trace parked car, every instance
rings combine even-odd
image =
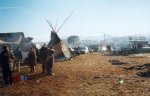
[[[89,50],[87,46],[80,46],[75,48],[74,47],[74,52],[76,55],[89,53]]]

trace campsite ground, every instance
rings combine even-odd
[[[35,73],[31,73],[29,72],[29,68],[25,68],[21,69],[21,73],[27,73],[29,77],[29,80],[15,83],[14,85],[9,87],[5,87],[1,86],[0,91],[0,96],[149,96],[150,94],[150,59],[149,54],[143,54],[128,56],[106,56],[102,54],[98,53],[88,53],[90,54],[85,54],[78,56],[77,56],[72,60],[70,61],[58,62],[55,63],[54,68],[55,75],[53,76],[49,76],[41,74],[40,75],[41,69],[41,65],[37,65],[36,67],[36,71]]]

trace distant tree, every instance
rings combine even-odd
[[[76,35],[72,36],[69,36],[67,39],[68,43],[71,45],[75,45],[79,44],[80,40],[79,36],[74,36]]]

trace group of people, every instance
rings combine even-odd
[[[54,62],[54,52],[55,52],[53,48],[51,47],[48,48],[45,43],[41,48],[40,51],[41,60],[42,66],[42,73],[48,72],[47,73],[47,74],[51,75],[55,75],[52,73],[52,69]]]
[[[46,43],[44,43],[40,50],[37,52],[38,51],[34,48],[31,48],[30,52],[29,52],[27,60],[31,70],[31,72],[34,72],[35,70],[35,66],[37,62],[37,58],[39,57],[42,65],[42,72],[40,73],[46,73],[46,71],[48,75],[53,75],[52,70],[52,69],[54,62],[54,52],[55,52],[53,48],[51,47],[47,47]],[[40,56],[37,56],[38,55]]]
[[[3,79],[5,84],[10,86],[11,85],[13,84],[12,75],[13,72],[15,71],[19,72],[20,70],[20,64],[22,60],[22,55],[19,47],[15,50],[13,50],[10,48],[6,46],[3,46],[2,49],[3,50],[0,54],[0,66],[2,70]],[[28,54],[27,61],[28,65],[30,66],[31,72],[35,72],[35,67],[37,63],[37,57],[39,57],[41,61],[42,67],[42,72],[40,73],[46,73],[51,76],[55,74],[52,72],[52,68],[54,63],[54,52],[55,52],[53,48],[51,47],[47,47],[47,46],[44,42],[44,44],[41,48],[41,49],[37,51],[36,49],[37,48],[31,48]],[[38,54],[37,55],[37,53],[38,51]],[[39,55],[40,56],[36,56],[38,55]]]

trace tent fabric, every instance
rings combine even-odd
[[[55,59],[58,60],[62,61],[63,60],[70,60],[71,58],[71,53],[70,52],[63,41],[60,39],[56,33],[57,32],[51,32],[51,39],[49,43],[48,42],[48,47],[52,46],[55,51]]]
[[[13,33],[0,33],[0,40],[4,41],[5,42],[21,42],[22,38],[24,38],[24,33],[22,32],[17,32]]]
[[[16,49],[19,44],[21,43],[24,38],[24,33],[22,32],[13,32],[11,33],[0,33],[0,46],[6,45],[14,49]]]
[[[10,33],[0,33],[0,53],[2,51],[1,48],[3,45],[6,45],[10,47],[14,50],[18,47],[20,47],[20,48],[23,53],[22,56],[23,54],[23,59],[27,57],[27,54],[31,48],[35,47],[35,44],[31,42],[30,42],[33,38],[30,37],[26,38],[25,37],[23,32],[14,32]]]
[[[51,39],[48,45],[49,46],[54,46],[60,42],[61,40],[56,33],[57,32],[53,32],[52,30],[51,35]]]
[[[31,48],[36,48],[36,45],[35,44],[31,42],[26,42],[28,43],[21,43],[19,46],[21,50],[21,51],[28,52],[29,52]]]

